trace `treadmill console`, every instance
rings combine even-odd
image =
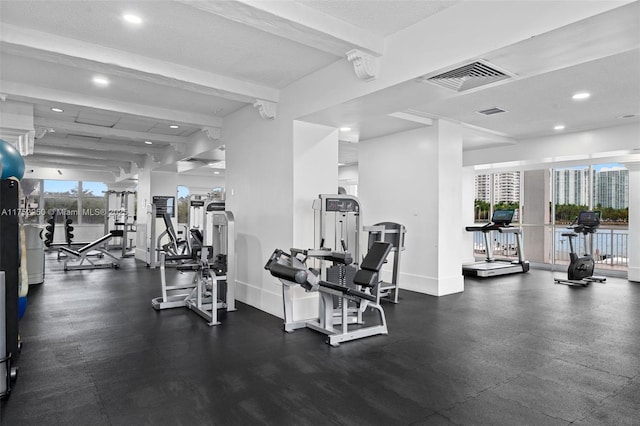
[[[497,225],[504,226],[508,225],[512,222],[515,211],[513,208],[509,210],[495,210],[492,216],[491,222]]]

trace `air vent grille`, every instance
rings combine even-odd
[[[486,110],[476,111],[479,113],[485,115],[492,115],[507,112],[506,110],[501,109],[497,107],[493,107],[495,108],[484,109]]]
[[[423,79],[458,92],[460,92],[510,78],[513,76],[498,69],[489,63],[477,61],[434,76]]]

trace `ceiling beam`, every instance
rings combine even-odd
[[[65,155],[35,154],[25,158],[25,162],[29,163],[33,162],[55,164],[71,166],[75,166],[79,164],[106,168],[111,169],[130,167],[131,161],[115,161],[102,159],[88,158],[83,158],[81,163],[78,158],[69,157]]]
[[[57,169],[78,170],[82,170],[102,172],[114,174],[119,174],[120,168],[117,166],[102,164],[78,164],[80,163],[73,164],[65,163],[54,160],[49,160],[41,158],[33,158],[25,160],[25,165],[27,169],[31,169],[35,167],[44,167]],[[130,164],[125,167],[130,168]]]
[[[84,159],[96,159],[97,153],[89,149],[57,147],[48,145],[37,144],[34,148],[34,155],[56,157],[60,156],[74,158],[78,161],[84,162]],[[146,156],[142,154],[132,154],[131,152],[111,151],[99,151],[99,159],[117,162],[133,162],[141,168],[144,163]]]
[[[279,101],[279,90],[274,88],[196,69],[111,48],[8,24],[3,24],[0,39],[3,48],[7,53],[85,68],[94,71],[147,81],[161,85],[168,86],[242,102],[253,103],[257,98],[274,102]]]
[[[145,132],[134,131],[74,122],[61,120],[51,119],[35,117],[35,125],[47,128],[52,128],[58,131],[65,131],[71,133],[78,133],[107,138],[130,140],[142,142],[146,141],[185,144],[189,142],[187,137],[167,135]]]
[[[10,99],[33,103],[44,101],[62,105],[62,104],[99,109],[107,111],[151,118],[178,124],[183,123],[205,127],[222,127],[222,119],[218,117],[169,109],[148,105],[137,104],[109,99],[84,95],[79,93],[35,86],[11,81],[2,80],[2,93],[7,95]]]
[[[354,49],[362,50],[375,56],[382,56],[384,49],[384,37],[371,32],[306,6],[302,2],[286,1],[241,0],[229,1],[177,0],[183,3],[203,11],[243,24],[288,40],[292,40],[305,45],[343,58],[347,52]]]
[[[117,151],[122,151],[132,155],[138,154],[143,155],[159,155],[163,153],[168,145],[141,145],[128,143],[120,141],[107,140],[97,141],[76,140],[58,136],[50,133],[41,139],[37,140],[35,146],[38,147],[46,146],[62,148],[68,148],[74,150],[80,149],[87,150],[99,151],[101,154],[94,154],[102,156],[102,152]]]

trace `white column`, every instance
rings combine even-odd
[[[540,170],[525,171],[523,174],[524,183],[523,188],[523,203],[522,210],[523,214],[522,223],[527,226],[523,226],[523,242],[525,259],[535,263],[549,263],[548,254],[551,251],[547,249],[550,242],[550,235],[545,228],[545,224],[549,223],[550,182],[550,173],[548,169]]]
[[[640,282],[640,161],[636,162],[625,163],[625,167],[629,170],[629,205],[628,248],[628,281]]]
[[[358,193],[362,206],[366,225],[384,221],[396,222],[407,226],[406,247],[400,267],[400,288],[440,296],[462,291],[464,282],[461,272],[463,254],[462,235],[464,226],[462,208],[462,142],[459,125],[440,121],[432,126],[359,142],[359,182]]]

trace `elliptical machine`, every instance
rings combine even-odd
[[[554,278],[555,283],[573,286],[581,286],[586,287],[592,282],[602,282],[606,281],[606,277],[593,276],[595,262],[592,256],[593,246],[593,235],[599,227],[600,223],[600,211],[581,211],[573,224],[569,227],[573,231],[560,234],[568,238],[570,249],[570,262],[567,273],[568,279]],[[575,251],[573,241],[579,234],[583,234],[585,255],[579,257]]]

